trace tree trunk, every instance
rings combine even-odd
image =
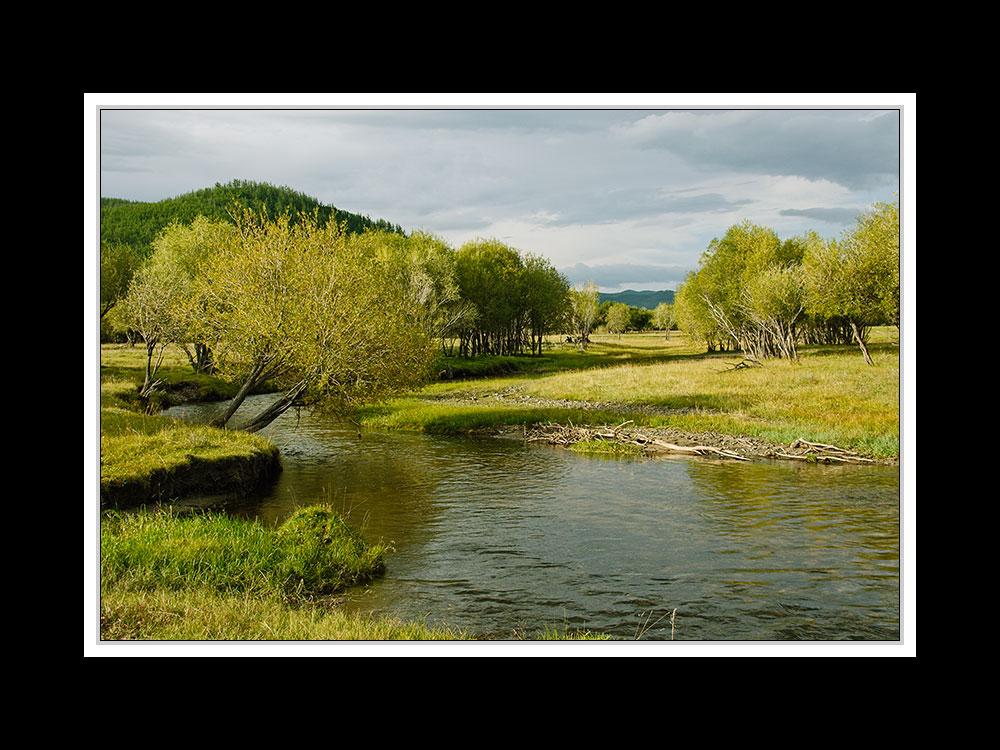
[[[306,390],[307,380],[302,380],[287,390],[280,399],[256,416],[246,425],[242,429],[248,432],[256,432],[265,427],[290,408],[301,394]]]
[[[875,366],[871,358],[869,352],[857,326],[857,324],[852,320],[850,324],[854,337],[858,344],[864,356],[866,363],[871,366]]]
[[[242,404],[249,393],[257,384],[258,379],[263,372],[265,367],[265,363],[258,363],[250,373],[238,392],[230,402],[223,414],[208,423],[212,426],[221,428],[225,427],[229,420]]]

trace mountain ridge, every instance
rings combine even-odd
[[[620,292],[612,293],[599,292],[599,300],[601,304],[609,301],[623,303],[631,306],[653,310],[662,302],[674,304],[675,291],[668,290],[651,291],[647,290],[641,291],[627,289]]]

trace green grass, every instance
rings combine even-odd
[[[582,453],[613,456],[632,456],[641,455],[642,451],[639,446],[625,443],[614,442],[609,440],[593,439],[595,440],[581,440],[573,444],[570,449],[577,452]]]
[[[101,521],[101,561],[102,581],[106,586],[137,590],[204,588],[225,594],[245,594],[283,597],[290,599],[330,594],[367,581],[384,572],[387,546],[369,543],[329,506],[312,506],[298,510],[274,530],[259,522],[210,513],[179,515],[166,511],[109,512]]]
[[[301,508],[275,529],[258,522],[207,513],[180,516],[167,511],[107,512],[101,524],[101,635],[104,640],[250,640],[463,639],[465,634],[408,623],[345,615],[316,601],[383,574],[388,547],[381,543],[370,543],[329,505]]]
[[[359,422],[372,429],[397,429],[458,434],[540,422],[554,422],[595,425],[617,423],[630,419],[640,426],[751,436],[787,444],[797,439],[832,444],[881,459],[898,458],[900,447],[900,383],[898,333],[894,328],[874,331],[870,347],[877,366],[867,366],[856,347],[802,347],[799,362],[772,359],[759,368],[729,369],[741,357],[736,353],[707,354],[682,335],[673,334],[671,339],[641,334],[599,338],[583,353],[568,345],[538,358],[537,368],[503,376],[432,383],[419,392],[378,407],[361,409]],[[554,402],[575,401],[597,404],[597,408],[572,408]]]

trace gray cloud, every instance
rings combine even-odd
[[[622,138],[640,148],[666,150],[690,162],[731,170],[777,175],[795,175],[814,180],[827,179],[854,189],[867,189],[899,179],[899,112],[894,110],[727,110],[723,111],[677,111],[648,115],[617,131]]]
[[[670,214],[694,214],[728,212],[753,203],[750,199],[730,200],[717,193],[708,193],[693,195],[663,194],[659,189],[647,186],[620,189],[602,193],[592,193],[584,195],[562,195],[558,206],[550,206],[549,210],[538,215],[535,220],[541,225],[553,227],[581,224],[606,224],[624,221],[645,220]]]
[[[287,186],[342,209],[447,236],[455,245],[474,236],[499,236],[520,249],[545,255],[555,263],[607,281],[605,285],[676,282],[696,264],[708,241],[744,217],[791,236],[809,228],[811,220],[828,225],[853,220],[853,211],[833,207],[866,205],[873,200],[890,200],[896,183],[863,194],[848,188],[881,179],[898,165],[897,113],[814,110],[679,111],[632,109],[451,109],[447,108],[261,109],[123,109],[102,111],[100,135],[100,195],[153,202],[238,178]]]
[[[657,288],[671,288],[685,278],[687,270],[680,266],[620,263],[596,265],[588,265],[581,262],[572,266],[559,269],[573,285],[593,281],[602,289],[619,287],[631,284],[648,288],[652,285],[657,285]]]
[[[786,209],[778,212],[781,216],[803,217],[831,224],[844,225],[850,224],[862,213],[864,209],[840,208],[828,208],[817,207],[806,209]]]

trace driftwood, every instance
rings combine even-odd
[[[711,456],[734,460],[749,461],[750,457],[727,449],[704,445],[681,445],[665,441],[627,426],[634,423],[630,420],[613,427],[606,426],[590,427],[573,425],[571,421],[566,425],[549,423],[525,427],[524,438],[525,442],[540,442],[567,447],[581,441],[601,440],[637,446],[645,453],[676,453],[692,455]],[[777,458],[821,462],[874,463],[872,459],[860,457],[857,452],[830,445],[809,442],[799,438],[788,447],[788,451],[781,449],[770,450],[765,453],[748,448],[748,452],[759,458]]]
[[[800,438],[789,445],[790,449],[803,449],[803,453],[793,454],[778,452],[774,455],[782,458],[812,461],[859,462],[874,463],[873,460],[859,456],[857,452],[841,448],[836,446],[810,442]]]
[[[638,446],[645,452],[668,452],[701,455],[716,455],[726,458],[745,461],[750,459],[735,452],[704,445],[686,446],[669,443],[633,430],[623,429],[633,421],[629,420],[614,427],[594,427],[574,426],[570,421],[568,425],[551,424],[537,425],[525,431],[525,442],[545,442],[551,444],[568,446],[584,440],[603,440]]]
[[[716,372],[730,372],[735,370],[744,369],[752,367],[761,367],[765,366],[758,360],[750,357],[746,357],[742,360],[735,363],[728,363],[727,367]]]

